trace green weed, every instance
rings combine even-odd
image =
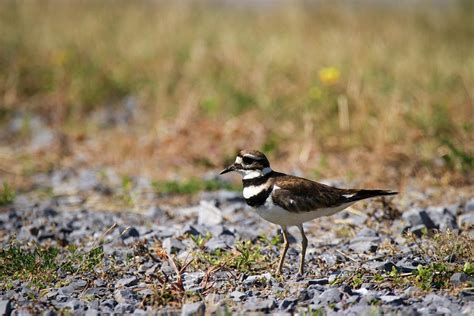
[[[8,205],[13,203],[15,199],[16,195],[16,194],[13,188],[11,188],[9,184],[7,182],[3,182],[3,186],[1,190],[0,191],[0,206]]]
[[[102,247],[96,247],[86,252],[79,252],[75,246],[69,246],[67,249],[55,247],[48,247],[37,245],[27,248],[12,244],[7,247],[0,250],[0,283],[1,287],[7,287],[13,280],[18,280],[31,282],[35,286],[39,288],[51,287],[56,283],[61,281],[63,273],[73,274],[87,272],[93,272],[95,267],[101,263],[103,258],[103,252]]]

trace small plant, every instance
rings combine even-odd
[[[15,192],[10,186],[7,182],[3,182],[3,186],[1,190],[0,191],[0,206],[8,205],[13,203],[16,195]]]
[[[204,249],[205,245],[206,242],[211,239],[212,236],[210,232],[206,232],[208,233],[204,236],[203,236],[200,234],[196,236],[192,235],[190,235],[191,240],[193,241],[198,248],[203,249]]]
[[[103,252],[102,247],[95,247],[86,252],[79,252],[75,246],[69,246],[68,248],[48,247],[37,245],[31,247],[25,248],[15,244],[12,244],[7,247],[0,250],[0,287],[5,287],[14,280],[28,281],[40,289],[50,287],[56,283],[61,281],[61,276],[63,272],[73,274],[87,272],[93,272],[95,267],[101,263],[103,258]]]
[[[122,176],[122,182],[121,184],[122,188],[122,192],[120,196],[123,201],[128,205],[132,206],[134,203],[134,199],[132,194],[133,186],[133,182],[132,178],[128,176],[124,176],[123,178]]]

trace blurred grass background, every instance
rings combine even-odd
[[[215,171],[228,162],[239,148],[263,149],[279,169],[295,170],[312,177],[336,177],[401,186],[414,178],[444,185],[471,185],[474,165],[474,22],[474,7],[471,1],[434,2],[428,1],[408,1],[395,4],[384,1],[353,2],[348,1],[292,2],[241,4],[237,1],[132,1],[1,1],[0,6],[0,138],[0,167],[6,177],[10,174],[25,176],[44,170],[87,163],[96,166],[115,166],[125,173],[146,174],[156,178],[168,178],[177,175],[193,177],[210,170]],[[32,150],[29,141],[36,135],[32,122],[37,118],[54,133],[54,141],[49,147]],[[20,119],[21,128],[10,127]]]

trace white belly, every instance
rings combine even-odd
[[[286,210],[274,204],[272,200],[270,195],[265,204],[257,208],[256,209],[257,214],[266,220],[275,224],[286,226],[291,226],[298,225],[303,223],[323,216],[327,216],[332,215],[346,208],[355,202],[343,204],[337,207],[332,208],[328,208],[318,209],[313,211],[293,213]]]

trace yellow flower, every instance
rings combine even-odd
[[[326,85],[333,85],[337,83],[339,83],[338,82],[340,78],[340,72],[337,68],[333,67],[323,67],[319,72],[319,78],[322,83]]]

